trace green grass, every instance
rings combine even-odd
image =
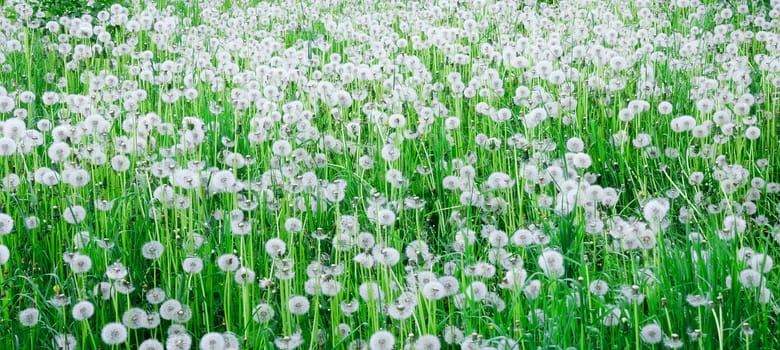
[[[554,2],[489,9],[476,3],[451,4],[434,12],[434,3],[278,1],[168,1],[127,3],[128,17],[139,27],[104,25],[112,43],[49,33],[47,20],[107,8],[52,4],[37,25],[28,23],[16,2],[5,2],[0,84],[16,110],[0,114],[5,124],[17,116],[28,130],[39,130],[42,143],[0,158],[4,184],[12,173],[19,177],[18,186],[1,186],[0,211],[15,221],[0,241],[11,253],[0,269],[0,348],[51,348],[56,335],[72,334],[79,348],[136,349],[145,339],[172,340],[171,325],[183,324],[195,349],[207,332],[233,333],[245,349],[272,348],[301,336],[301,349],[349,348],[385,329],[394,335],[397,349],[426,335],[437,336],[444,348],[462,348],[445,342],[445,329],[462,331],[462,342],[511,348],[660,348],[680,340],[686,349],[776,348],[779,282],[776,269],[758,274],[760,287],[745,286],[743,275],[762,268],[756,254],[777,258],[779,130],[775,117],[778,73],[760,69],[755,54],[777,57],[768,44],[752,38],[729,49],[729,40],[705,42],[691,54],[680,53],[690,35],[703,43],[721,23],[758,33],[757,15],[769,20],[769,4],[750,4],[749,13],[739,13],[739,3],[707,2],[699,10],[658,3],[648,8],[653,30],[677,39],[641,53],[638,39],[640,2]],[[100,332],[134,307],[163,319],[149,328],[129,329],[126,341],[107,345]],[[701,126],[722,110],[731,111],[733,126],[714,125],[703,137],[675,130],[671,119],[688,114]],[[429,299],[420,278],[451,276],[460,286],[448,296]],[[217,261],[230,253],[255,275],[251,284],[241,286],[234,271],[222,271]],[[145,294],[156,287],[186,307],[171,317]],[[543,61],[567,73],[564,85],[532,72]],[[82,59],[56,49],[65,44],[105,49]],[[538,259],[548,248],[560,254],[562,271],[544,274],[550,263]],[[527,60],[527,68],[502,61],[503,53],[527,38],[517,54]],[[478,22],[474,33],[439,41],[437,32],[472,26],[471,17]],[[212,191],[220,169],[232,174],[235,191]],[[91,301],[96,312],[79,322],[70,311],[78,301]],[[73,168],[85,169],[91,177],[84,186],[69,185],[65,175]],[[66,259],[75,254],[89,256],[92,268],[76,274]],[[91,114],[101,115],[108,125],[100,132],[79,131]],[[102,281],[133,290],[102,298],[94,291]],[[142,246],[152,240],[162,243],[163,253],[158,259],[143,258]],[[72,154],[59,163],[48,149],[56,141],[66,142]],[[304,295],[311,305],[301,316],[290,311],[289,298]],[[273,237],[285,242],[285,254],[271,258],[265,243]],[[641,66],[652,66],[655,93],[643,90]],[[590,50],[615,50],[601,57],[571,57],[579,44]],[[33,175],[48,166],[61,180],[51,187]],[[514,181],[505,187],[488,188],[488,178],[499,171]],[[613,55],[631,56],[630,67],[618,72],[609,67]],[[18,317],[28,307],[39,310],[38,322],[26,327]],[[255,306],[269,304],[276,316],[256,323]],[[513,288],[502,288],[511,269],[528,277]],[[65,220],[75,205],[85,207],[86,219],[72,224]],[[649,324],[658,324],[663,334],[655,344],[641,331]],[[650,107],[622,121],[621,112],[642,100]],[[663,197],[667,200],[657,221],[643,212]],[[193,256],[203,260],[203,270],[190,274],[182,263]],[[198,94],[169,103],[162,99],[172,89]],[[194,188],[169,173],[192,169]],[[714,101],[714,111],[702,113],[695,103],[704,96]],[[45,92],[55,92],[70,103],[43,104]],[[118,154],[128,157],[127,169],[119,172],[110,165]],[[113,281],[107,276],[118,261],[129,273]],[[286,138],[294,152],[280,155],[273,142]],[[336,293],[309,293],[333,281],[341,287]],[[371,216],[386,208],[396,217],[386,224]],[[398,263],[365,262],[396,252],[400,255]],[[165,18],[179,21],[164,36],[157,32]],[[506,108],[512,116],[498,122],[486,114]],[[597,278],[610,287],[603,295],[589,289]],[[384,298],[360,296],[374,282]],[[393,127],[387,119],[396,113],[405,116],[405,126]],[[355,299],[361,306],[350,316],[340,306]],[[535,109],[549,115],[532,128],[529,124]],[[745,117],[738,114],[740,100],[754,98]],[[23,138],[0,126],[1,135],[21,144]],[[566,150],[572,137],[581,138],[583,150]],[[745,227],[724,227],[732,216],[745,220]],[[703,90],[702,76],[719,82],[716,89]],[[404,176],[396,185],[385,178],[389,169]],[[381,153],[390,144],[401,153],[396,159]],[[359,246],[358,233],[371,236],[376,243]],[[569,109],[554,104],[569,96],[577,100]],[[466,92],[446,79],[458,72]],[[658,105],[666,100],[674,107],[670,114],[660,113]],[[518,87],[529,87],[529,97],[514,99]],[[751,125],[761,130],[756,140],[744,135]],[[300,219],[300,230],[284,227],[289,218]],[[483,282],[487,296],[468,297]],[[398,308],[405,291],[417,299]],[[35,95],[33,103],[21,102],[24,90]],[[454,177],[471,180],[448,190]],[[616,194],[591,198],[601,187]],[[132,42],[131,53],[110,50]],[[697,294],[706,301],[694,306],[687,299]],[[603,16],[614,12],[624,28]],[[102,199],[113,202],[112,208],[98,210]],[[98,86],[107,74],[118,83]],[[447,118],[456,117],[461,125],[449,128]],[[353,101],[340,105],[335,91]],[[91,239],[81,245],[78,236],[85,231]],[[732,18],[720,18],[725,8],[733,9]],[[700,183],[690,182],[694,172],[702,172]],[[592,164],[576,168],[586,154]],[[648,135],[649,145],[633,145]],[[748,75],[750,82],[727,78]],[[241,166],[225,162],[235,155]],[[92,161],[87,152],[104,153]],[[55,307],[58,297],[71,303]],[[527,142],[511,146],[520,135]],[[133,102],[140,90],[147,97]],[[490,87],[495,74],[502,82]],[[24,225],[33,216],[39,224]]]

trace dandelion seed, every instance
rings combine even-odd
[[[72,317],[77,321],[83,321],[88,319],[94,315],[95,307],[91,302],[87,301],[80,301],[73,306],[71,310]]]
[[[320,284],[321,291],[323,295],[331,297],[336,296],[341,290],[341,284],[337,281],[332,279],[328,279],[330,280],[322,281]]]
[[[253,283],[255,278],[255,272],[247,267],[242,266],[236,270],[234,276],[234,280],[237,284],[241,286],[245,286]]]
[[[120,323],[112,322],[114,323],[109,323],[104,326],[101,331],[101,340],[108,345],[116,345],[124,343],[127,339],[128,334],[125,326]]]
[[[165,346],[166,350],[190,350],[192,343],[192,338],[189,334],[183,333],[178,334],[170,335],[169,336],[166,341]]]
[[[609,311],[601,321],[604,326],[610,327],[618,325],[620,321],[621,309],[616,307],[608,304],[605,306]]]
[[[754,126],[749,126],[745,131],[745,137],[749,139],[750,140],[754,140],[758,139],[761,135],[761,131],[758,127]]]
[[[524,124],[527,129],[533,129],[546,119],[547,119],[547,113],[544,109],[540,108],[535,108],[527,113],[524,118]]]
[[[129,309],[123,314],[122,319],[122,323],[129,329],[139,329],[145,327],[147,323],[147,313],[142,309],[135,307]]]
[[[285,222],[284,224],[285,230],[291,233],[294,233],[299,232],[303,229],[303,225],[300,219],[296,218],[288,218]]]
[[[163,344],[159,341],[155,339],[147,339],[142,342],[139,346],[138,350],[164,350],[164,348]]]
[[[67,208],[62,212],[62,217],[67,223],[72,224],[76,224],[81,223],[85,219],[86,215],[86,209],[79,205],[75,205]]]
[[[177,169],[172,172],[171,178],[171,185],[175,187],[186,189],[194,189],[200,186],[201,179],[199,175],[194,171],[187,169]]]
[[[290,143],[286,140],[276,140],[272,145],[271,149],[274,155],[281,156],[279,157],[284,157],[289,156],[292,152],[292,147]]]
[[[144,243],[141,249],[143,257],[150,260],[155,260],[160,258],[164,252],[164,248],[162,244],[158,241],[153,240],[148,242]]]
[[[465,294],[471,299],[475,301],[480,301],[484,299],[487,295],[488,291],[487,286],[483,282],[479,281],[473,281],[466,289]]]
[[[2,129],[2,133],[3,137],[8,138],[12,140],[20,140],[25,135],[26,131],[26,125],[24,121],[20,118],[10,118],[0,123],[0,128]],[[0,110],[3,110],[2,105],[6,102],[10,101],[13,103],[7,96],[0,96]]]
[[[762,287],[765,281],[762,275],[758,271],[751,269],[747,269],[739,272],[739,280],[742,285],[746,288],[757,288]]]
[[[168,327],[167,332],[168,336],[185,335],[187,334],[187,331],[184,325],[178,324],[172,324]]]
[[[774,262],[772,257],[766,254],[754,254],[748,261],[748,266],[752,269],[764,274],[771,270]]]
[[[708,114],[712,112],[715,106],[715,102],[711,99],[706,98],[702,99],[701,99],[696,102],[696,106],[700,113],[704,114]]]
[[[303,296],[291,296],[288,302],[288,307],[291,314],[298,315],[302,315],[306,314],[309,310],[310,304],[309,300]]]
[[[27,327],[33,327],[39,322],[39,318],[40,314],[38,308],[27,308],[18,313],[19,322],[24,326]]]
[[[273,319],[275,315],[275,311],[270,305],[265,303],[261,303],[256,306],[253,311],[253,320],[258,323],[266,323]]]
[[[360,248],[365,250],[373,248],[375,244],[375,240],[374,235],[368,232],[362,232],[358,234],[357,240],[357,244]]]
[[[584,153],[575,153],[572,159],[572,165],[577,169],[584,169],[589,168],[592,164],[592,160],[590,156],[588,154]]]
[[[744,116],[750,113],[751,107],[750,105],[744,102],[738,102],[733,105],[733,110],[734,114],[740,116]]]
[[[124,279],[121,279],[116,283],[114,289],[115,287],[116,292],[121,293],[119,294],[127,295],[133,291],[135,290],[135,289],[132,284],[128,281]]]
[[[75,254],[71,259],[69,264],[73,272],[77,274],[85,273],[91,270],[92,265],[92,261],[90,257],[86,255],[80,254]]]
[[[231,332],[224,332],[222,334],[225,345],[224,346],[224,350],[239,350],[240,344],[238,336]]]
[[[434,335],[427,334],[419,337],[414,343],[413,350],[438,350],[441,348],[441,344],[438,338]]]
[[[369,350],[390,350],[394,348],[395,342],[395,337],[388,331],[381,330],[376,332],[370,337],[369,344]]]
[[[626,286],[621,287],[621,292],[628,302],[631,303],[642,304],[645,298],[644,294],[640,293],[640,287],[635,285],[631,286]]]
[[[3,137],[1,138],[0,139],[0,156],[10,156],[17,152],[17,142],[7,137]]]
[[[339,306],[341,311],[347,316],[348,316],[356,312],[359,308],[359,303],[357,299],[353,299],[349,301],[342,301]]]
[[[278,238],[272,238],[267,241],[266,240],[265,249],[269,256],[273,258],[283,256],[286,252],[286,243],[282,240]]]
[[[642,327],[640,334],[642,341],[648,344],[656,344],[661,342],[663,338],[663,332],[658,324],[654,323],[650,323]]]
[[[680,133],[687,131],[691,131],[696,126],[696,122],[694,118],[685,114],[684,116],[677,117],[671,120],[670,125],[671,129],[675,132]]]
[[[70,304],[70,297],[64,294],[57,294],[56,296],[46,301],[50,304],[56,307],[64,307]]]
[[[150,304],[155,305],[159,304],[163,302],[166,296],[165,291],[160,288],[155,287],[146,292],[146,299]]]
[[[4,265],[9,261],[10,257],[10,251],[9,249],[6,245],[0,244],[0,266]]]
[[[124,265],[120,262],[115,262],[106,269],[106,275],[109,279],[114,280],[119,280],[124,278],[127,276],[128,272]]]
[[[584,149],[584,143],[582,139],[578,137],[571,137],[573,138],[569,138],[566,142],[566,148],[571,152],[577,153],[578,152],[582,152]]]
[[[199,343],[200,350],[220,350],[224,349],[225,345],[225,341],[221,333],[214,332],[210,332],[203,335]]]
[[[673,108],[672,104],[666,101],[663,101],[659,103],[657,107],[659,114],[664,115],[668,115],[672,113]]]
[[[608,283],[602,280],[598,279],[591,281],[589,285],[589,290],[591,294],[598,296],[603,296],[609,291],[609,287]]]
[[[664,337],[664,341],[663,342],[665,347],[671,349],[677,349],[681,348],[685,345],[684,344],[682,340],[678,334],[674,333],[669,337]]]
[[[395,213],[392,210],[383,208],[378,211],[376,217],[377,219],[377,223],[382,226],[388,226],[392,225],[395,221],[396,217]]]
[[[73,350],[77,348],[77,341],[74,335],[70,334],[59,333],[55,336],[53,340],[53,344],[57,349],[62,350]]]
[[[100,282],[94,286],[93,290],[93,294],[97,297],[103,300],[109,300],[115,291],[116,291],[109,282]]]
[[[194,274],[199,274],[202,270],[204,266],[202,258],[196,257],[188,257],[183,260],[182,264],[182,268],[185,273]]]
[[[438,281],[431,281],[424,285],[422,289],[422,293],[425,298],[429,300],[437,300],[441,299],[446,296],[447,291],[444,286]]]
[[[252,225],[248,222],[240,220],[231,220],[230,227],[231,233],[237,236],[245,236],[251,233]]]
[[[382,147],[381,152],[381,158],[388,162],[393,162],[399,158],[400,158],[401,154],[401,150],[393,144],[387,144]]]
[[[159,311],[161,318],[167,320],[171,320],[175,319],[176,315],[182,308],[182,304],[178,301],[174,299],[170,299],[163,302],[160,306]]]
[[[400,253],[396,249],[389,247],[381,247],[377,246],[372,250],[372,254],[375,262],[379,264],[389,266],[393,266],[397,264],[400,260]]]
[[[654,198],[649,201],[644,205],[642,213],[644,218],[652,225],[659,225],[665,216],[668,211],[669,207],[669,201],[664,198]]]
[[[541,268],[545,275],[551,278],[556,278],[560,277],[564,275],[565,271],[563,264],[563,256],[558,252],[551,249],[547,249],[539,256],[538,263],[540,268]]]
[[[697,295],[687,295],[686,297],[686,301],[690,306],[694,307],[698,307],[707,305],[710,301],[709,298],[701,295],[695,294]]]
[[[48,150],[48,154],[49,158],[53,163],[57,163],[62,162],[70,156],[71,152],[71,147],[67,143],[63,142],[54,142],[49,146]]]
[[[192,315],[193,315],[192,310],[188,305],[181,305],[181,308],[176,312],[174,316],[171,320],[178,323],[186,323],[191,319]]]

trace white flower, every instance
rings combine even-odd
[[[0,265],[4,265],[5,264],[9,261],[10,257],[10,251],[9,249],[6,245],[0,244]]]
[[[413,350],[440,350],[441,346],[439,339],[434,335],[427,334],[419,337],[414,343]]]
[[[198,257],[188,257],[183,260],[182,264],[182,268],[184,272],[191,274],[197,274],[201,272],[203,268],[203,260]]]
[[[20,322],[23,326],[30,327],[34,326],[38,323],[40,314],[38,308],[26,308],[20,312],[18,316]]]
[[[646,343],[651,344],[655,344],[660,343],[663,339],[663,332],[661,328],[658,324],[654,323],[650,323],[642,327],[640,334],[641,339]]]
[[[101,331],[101,339],[108,345],[116,345],[124,343],[127,339],[128,334],[127,330],[123,324],[115,322],[106,324]]]
[[[598,296],[604,296],[609,290],[609,285],[605,281],[598,279],[591,281],[589,285],[589,290],[591,294]]]
[[[652,225],[656,225],[660,223],[666,215],[668,211],[670,206],[669,201],[665,198],[655,198],[650,200],[644,205],[642,213],[644,218]]]
[[[278,257],[283,256],[286,252],[286,243],[282,240],[278,238],[271,238],[266,242],[265,247],[266,251],[270,257]]]
[[[668,115],[673,111],[673,107],[672,104],[666,101],[663,101],[659,103],[657,107],[659,114],[664,115]]]
[[[269,305],[265,303],[262,303],[257,305],[254,309],[253,314],[253,320],[258,323],[265,323],[270,321],[275,316],[275,312],[273,308]]]
[[[305,314],[309,311],[310,303],[308,299],[304,296],[291,296],[288,302],[288,307],[291,314],[297,315],[301,315]]]
[[[222,334],[217,332],[210,332],[203,335],[199,343],[200,350],[220,350],[224,349],[225,345],[225,341]]]
[[[0,213],[0,236],[9,234],[13,230],[14,226],[14,222],[13,218],[9,215],[4,213]]]
[[[555,250],[549,249],[545,249],[539,257],[538,259],[538,263],[540,267],[543,271],[545,275],[551,278],[557,278],[563,276],[565,272],[564,265],[563,255]]]
[[[394,348],[395,342],[395,338],[392,333],[387,331],[381,330],[376,332],[370,337],[369,344],[369,350],[390,350]]]
[[[150,260],[154,260],[159,259],[162,255],[164,251],[163,245],[157,241],[153,240],[143,244],[141,249],[143,257]]]
[[[292,153],[292,147],[290,143],[286,140],[276,140],[272,145],[272,151],[275,155],[285,157]]]

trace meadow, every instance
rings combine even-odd
[[[780,1],[526,0],[128,0],[118,4],[91,3],[80,13],[57,13],[33,0],[4,0],[0,12],[0,349],[402,349],[425,350],[450,349],[780,349],[780,277],[772,265],[780,249]]]

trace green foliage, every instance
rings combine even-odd
[[[77,17],[87,14],[96,15],[99,11],[108,9],[112,4],[119,3],[125,5],[123,1],[107,0],[91,0],[87,1],[77,0],[38,0],[31,3],[36,13],[41,10],[45,15],[44,19],[51,19],[58,18],[62,16]]]

